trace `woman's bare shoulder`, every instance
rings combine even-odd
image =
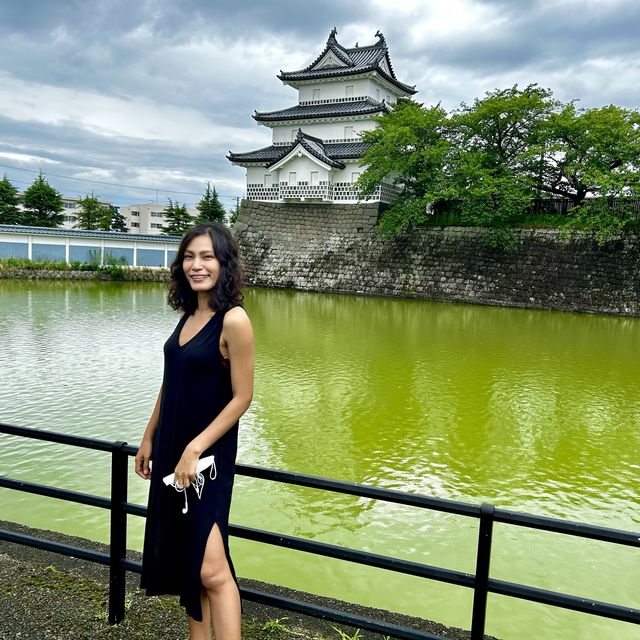
[[[250,327],[251,325],[250,320],[244,308],[240,306],[235,306],[227,311],[224,317],[223,324],[225,328],[235,328]]]

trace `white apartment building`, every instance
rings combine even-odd
[[[167,224],[165,214],[167,206],[150,203],[144,204],[136,204],[121,206],[119,209],[125,220],[129,233],[147,235],[161,235],[163,227]],[[187,208],[188,213],[195,218],[199,213],[196,208]]]
[[[69,229],[73,229],[78,221],[78,213],[82,208],[79,203],[81,198],[77,198],[62,196],[63,200],[63,222],[60,228]],[[110,206],[111,203],[104,201],[100,201],[100,204],[104,206]]]

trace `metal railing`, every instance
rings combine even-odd
[[[229,532],[236,537],[465,587],[473,590],[470,639],[477,640],[484,638],[487,596],[491,593],[640,625],[640,609],[585,598],[490,578],[493,524],[501,523],[640,548],[640,533],[498,509],[488,504],[478,505],[289,472],[278,471],[250,465],[238,464],[235,472],[240,475],[474,518],[479,520],[475,573],[471,574],[244,526],[230,525]],[[141,564],[126,557],[127,515],[146,516],[146,507],[127,502],[128,458],[135,455],[136,448],[119,441],[114,442],[4,424],[0,423],[0,433],[111,453],[111,494],[108,498],[0,476],[0,487],[46,496],[104,509],[110,510],[110,542],[108,554],[1,529],[0,539],[110,566],[108,621],[114,625],[123,620],[125,612],[125,580],[127,571],[141,573]],[[447,640],[434,634],[250,588],[240,588],[241,598],[407,640]]]

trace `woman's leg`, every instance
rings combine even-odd
[[[241,640],[241,608],[239,592],[235,581],[231,573],[225,552],[222,536],[218,524],[213,524],[206,546],[201,571],[201,580],[209,601],[211,618],[216,640]]]
[[[202,621],[200,622],[195,620],[189,616],[188,617],[189,636],[190,640],[211,640],[211,621],[209,600],[207,596],[206,591],[202,588],[200,598],[202,613]]]

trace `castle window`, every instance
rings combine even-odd
[[[268,173],[266,174],[264,174],[264,187],[268,187],[267,188],[272,186],[272,174]]]
[[[310,185],[313,186],[317,186],[319,183],[319,172],[317,171],[311,171],[310,174]]]
[[[356,183],[359,178],[361,174],[360,172],[352,172],[352,177],[351,181],[352,183]]]
[[[344,129],[344,138],[347,139],[353,138],[355,136],[354,131],[354,127],[352,126],[345,126]]]
[[[289,178],[288,182],[289,186],[296,186],[297,184],[297,179],[296,172],[289,172]]]
[[[353,85],[347,85],[345,88],[345,96],[346,98],[350,98],[353,97],[353,93],[354,87]]]
[[[313,89],[313,100],[316,101],[320,99],[320,89]]]

